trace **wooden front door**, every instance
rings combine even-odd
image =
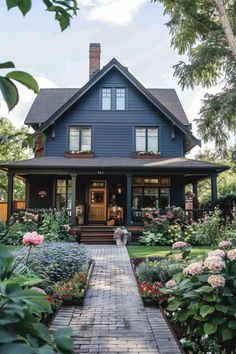
[[[91,180],[89,191],[89,203],[90,207],[89,212],[89,222],[104,222],[106,221],[107,199],[107,194],[106,181],[96,180],[92,181]]]

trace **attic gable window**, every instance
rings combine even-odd
[[[69,130],[69,151],[91,151],[91,128],[89,127],[70,127]]]
[[[138,152],[158,152],[158,128],[154,127],[136,127],[135,132],[135,151]]]
[[[116,110],[125,110],[125,95],[126,93],[125,88],[116,88]]]
[[[111,88],[103,88],[102,91],[102,110],[111,110]]]

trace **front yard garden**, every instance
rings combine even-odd
[[[205,218],[197,223],[185,220],[180,209],[175,208],[176,216],[171,211],[164,215],[147,214],[146,229],[140,239],[143,245],[127,247],[139,286],[140,295],[145,305],[160,306],[169,323],[176,335],[185,353],[219,354],[228,353],[236,353],[235,344],[236,326],[236,227],[233,221],[228,225],[223,223],[218,210],[212,215]]]

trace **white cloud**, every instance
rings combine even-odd
[[[5,117],[6,117],[11,120],[12,123],[18,128],[22,126],[32,104],[36,96],[33,92],[22,85],[18,84],[16,84],[18,89],[19,95],[19,102],[15,108],[10,112],[8,112],[8,109],[5,102],[1,100],[0,111],[0,116]],[[53,82],[44,77],[34,77],[37,81],[40,88],[53,88],[57,87]]]
[[[81,0],[80,2],[81,6],[81,10],[85,17],[90,20],[96,20],[110,24],[120,26],[124,26],[129,24],[132,20],[135,15],[138,11],[147,1],[147,0],[97,0]]]

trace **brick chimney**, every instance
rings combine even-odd
[[[100,43],[90,43],[89,52],[89,79],[91,79],[100,69],[100,56],[101,52]]]

